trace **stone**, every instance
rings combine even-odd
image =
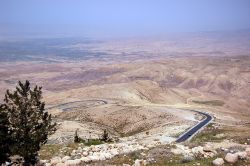
[[[111,149],[110,151],[110,155],[111,154],[115,156],[119,154],[117,150],[118,149]],[[126,151],[125,152],[126,154]]]
[[[146,160],[142,160],[136,159],[134,163],[134,166],[146,166],[147,163]]]
[[[183,155],[182,162],[182,163],[186,163],[190,162],[194,160],[194,157],[190,155],[185,155],[184,157]]]
[[[22,165],[22,164],[24,161],[23,157],[22,157],[18,155],[12,155],[14,156],[10,156],[10,159],[14,166],[15,165]]]
[[[212,146],[210,145],[206,145],[203,147],[203,151],[206,152],[213,152],[214,150]]]
[[[57,163],[61,163],[61,157],[60,157],[56,156],[58,157],[53,157],[50,161],[51,165],[53,166],[57,164]]]
[[[106,159],[109,159],[113,157],[110,153],[107,152],[104,154]]]
[[[71,157],[70,156],[66,156],[62,158],[62,162],[65,163],[66,161],[71,159]]]
[[[227,153],[225,157],[225,161],[232,164],[236,163],[238,160],[238,155],[237,154]]]
[[[213,166],[220,166],[224,165],[224,161],[223,158],[218,158],[214,160],[213,159],[213,163],[212,161]]]
[[[49,163],[49,160],[39,160],[40,163],[45,163],[43,164],[48,163]]]
[[[75,153],[76,154],[82,153],[82,150],[76,150]]]
[[[237,154],[239,159],[243,160],[247,159],[247,152],[243,151],[244,152],[239,152],[235,153]]]
[[[75,159],[80,159],[82,154],[80,153],[79,153],[75,155],[74,158]]]
[[[246,148],[245,152],[247,153],[247,157],[250,158],[250,148]]]
[[[227,149],[222,147],[221,150],[226,152],[230,151]]]
[[[87,157],[82,157],[80,160],[86,163],[92,161]]]
[[[214,157],[217,152],[215,151],[216,152],[211,152],[206,155],[211,158]]]
[[[85,157],[88,156],[88,152],[86,151],[81,154]]]
[[[74,150],[71,152],[71,156],[77,155],[76,154],[76,150]]]
[[[124,164],[121,166],[131,166],[128,164]]]
[[[51,164],[49,163],[45,163],[45,166],[51,166]]]
[[[37,164],[35,165],[40,166],[45,166],[47,162],[48,164],[49,162],[49,160],[39,160]]]
[[[99,159],[99,157],[95,155],[91,155],[93,156],[88,156],[89,160],[92,161],[98,161]]]
[[[65,166],[65,164],[63,163],[57,163],[56,166]]]
[[[77,160],[68,160],[65,162],[65,166],[81,166],[81,160],[79,159],[75,159]]]
[[[195,147],[191,149],[191,151],[192,153],[197,155],[200,154],[204,154],[204,150],[203,147],[199,146],[197,147]]]
[[[183,150],[177,148],[175,149],[171,149],[171,152],[176,155],[179,155],[183,153]]]
[[[106,157],[104,153],[100,153],[98,157],[99,157],[99,160],[105,160],[106,158]]]

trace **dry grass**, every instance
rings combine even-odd
[[[39,152],[39,155],[40,159],[47,160],[48,160],[55,156],[59,156],[64,155],[62,156],[69,155],[70,155],[73,150],[78,148],[78,144],[74,143],[71,143],[66,145],[64,144],[47,144],[43,146],[42,147]]]

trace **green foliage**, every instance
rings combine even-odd
[[[12,93],[8,90],[7,90],[4,101],[5,103],[1,105],[3,109],[7,114],[8,122],[9,136],[12,141],[9,147],[11,155],[19,155],[23,157],[25,161],[25,165],[35,164],[37,161],[38,152],[43,144],[45,144],[47,140],[49,135],[56,131],[56,124],[52,122],[51,116],[45,109],[45,103],[41,101],[42,97],[42,92],[40,87],[35,86],[35,88],[31,90],[29,81],[26,81],[24,84],[19,81],[19,83],[14,92]]]
[[[11,143],[10,139],[9,138],[9,131],[8,127],[9,123],[8,120],[7,113],[2,105],[0,105],[0,165],[6,161],[10,160],[8,159],[10,151],[9,147]]]
[[[85,140],[78,136],[78,128],[75,132],[74,139],[74,143],[82,143],[87,146],[96,145],[102,144],[103,142],[103,140],[99,139],[89,139]],[[107,136],[109,135],[106,135],[107,139],[108,137]]]
[[[89,139],[86,141],[81,142],[85,144],[84,145],[88,146],[95,145],[103,144],[103,142],[101,140],[97,139]]]

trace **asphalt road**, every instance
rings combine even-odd
[[[196,112],[205,116],[206,118],[187,131],[179,137],[176,141],[178,143],[186,141],[189,139],[195,134],[203,127],[211,122],[213,118],[209,114],[202,112],[194,110],[191,110],[195,112]]]
[[[67,111],[71,109],[82,107],[83,106],[76,107],[72,107],[71,104],[79,103],[90,102],[100,102],[100,104],[106,104],[109,102],[102,100],[80,100],[82,101],[77,101],[69,102],[61,104],[47,108],[45,109],[47,110],[55,108],[60,108],[64,111]]]
[[[194,110],[190,110],[192,111],[200,114],[205,116],[206,118],[187,131],[179,137],[176,141],[178,143],[186,141],[196,134],[200,129],[211,122],[213,118],[209,114],[202,112]],[[107,101],[101,100],[83,100],[81,101],[77,101],[64,103],[59,105],[50,107],[45,110],[48,110],[54,108],[60,108],[64,111],[66,111],[73,108],[79,108],[77,107],[67,106],[75,103],[90,102],[101,102],[101,104],[107,104]]]

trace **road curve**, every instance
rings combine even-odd
[[[68,102],[64,103],[54,106],[52,106],[45,109],[48,110],[56,108],[61,108],[63,112],[64,111],[68,111],[69,109],[76,108],[80,108],[78,107],[67,106],[69,107],[66,106],[72,104],[76,103],[89,102],[100,102],[100,104],[107,104],[108,102],[104,100],[93,99],[91,100],[83,100]]]
[[[180,143],[186,141],[190,139],[202,128],[210,123],[213,119],[214,118],[210,115],[206,113],[195,110],[189,110],[198,113],[206,117],[205,119],[198,123],[193,127],[191,128],[180,136],[179,137],[176,141],[178,143]],[[47,110],[55,108],[60,108],[64,111],[67,111],[68,109],[77,108],[79,107],[67,107],[68,104],[72,104],[77,103],[93,101],[96,102],[101,102],[101,104],[107,104],[108,102],[104,100],[79,100],[81,101],[76,101],[64,103],[54,106],[45,109]],[[66,107],[66,108],[63,107],[67,106]]]
[[[196,112],[206,117],[206,118],[187,131],[179,137],[176,141],[178,143],[186,141],[190,139],[202,128],[207,125],[212,121],[213,117],[210,115],[206,113],[194,110],[192,110],[190,111]]]

